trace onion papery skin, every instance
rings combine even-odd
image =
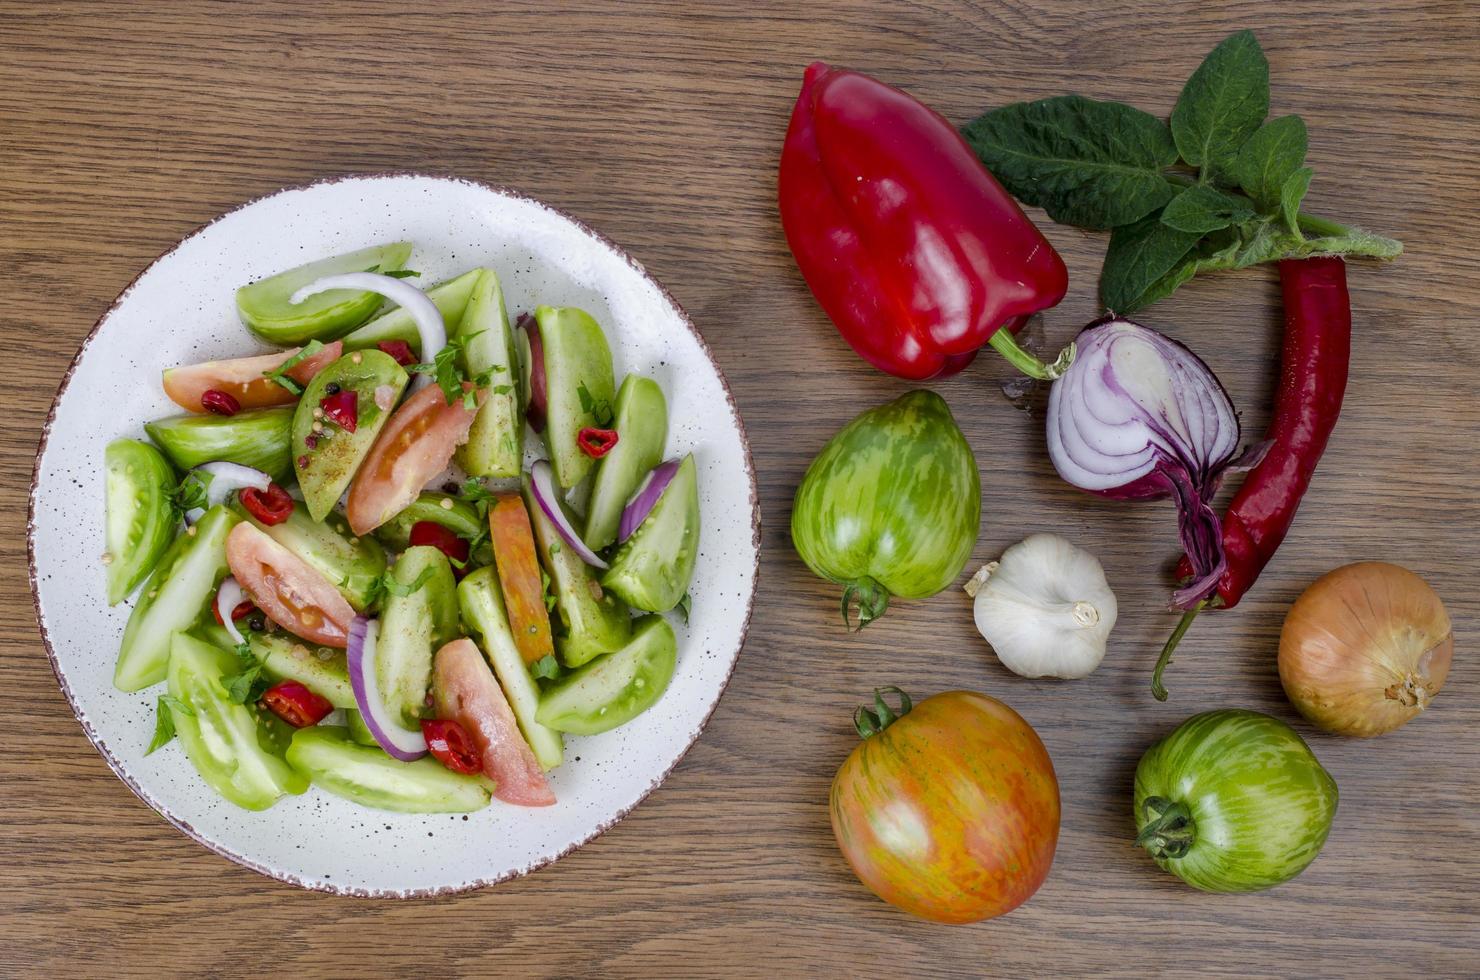
[[[1418,574],[1385,562],[1360,562],[1338,568],[1314,582],[1291,607],[1282,630],[1278,659],[1279,677],[1289,699],[1307,720],[1324,731],[1369,738],[1397,729],[1423,712],[1445,683],[1454,652],[1451,622],[1440,598]]]
[[[1183,345],[1133,321],[1108,316],[1087,326],[1077,339],[1077,359],[1050,390],[1047,424],[1048,453],[1059,475],[1074,486],[1112,499],[1143,500],[1172,497],[1178,507],[1180,540],[1194,567],[1193,581],[1173,596],[1174,605],[1188,609],[1213,593],[1225,568],[1221,522],[1210,503],[1227,470],[1248,461],[1236,459],[1241,430],[1235,410],[1223,386],[1203,361]]]

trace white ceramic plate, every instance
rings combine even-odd
[[[42,635],[61,686],[88,736],[121,779],[169,821],[207,847],[252,869],[301,886],[354,895],[407,896],[442,893],[490,884],[542,867],[611,827],[660,783],[697,738],[727,683],[744,639],[755,585],[759,539],[755,482],[742,424],[723,377],[690,320],[670,295],[622,250],[575,219],[515,192],[462,180],[415,175],[344,178],[279,192],[232,211],[188,237],[142,273],[95,326],[61,385],[44,432],[31,495],[31,577]],[[236,320],[232,293],[239,284],[307,260],[401,238],[416,243],[412,263],[427,284],[483,264],[498,270],[512,312],[543,303],[584,307],[606,327],[619,377],[632,370],[656,378],[669,397],[669,455],[694,452],[700,476],[703,539],[692,588],[692,624],[674,623],[680,640],[677,672],[662,701],[636,720],[602,736],[567,739],[567,763],[550,774],[559,802],[551,808],[521,809],[498,802],[468,817],[398,815],[367,809],[314,789],[257,814],[239,809],[209,790],[175,744],[146,757],[160,688],[127,695],[114,690],[110,677],[130,604],[106,606],[102,555],[103,448],[115,436],[143,437],[142,422],[179,412],[159,389],[160,371],[167,366],[258,352],[260,346]]]

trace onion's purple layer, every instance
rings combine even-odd
[[[673,459],[661,463],[647,474],[625,507],[619,521],[618,542],[623,543],[640,527],[659,500],[681,465],[681,460]]]

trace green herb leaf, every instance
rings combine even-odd
[[[686,625],[689,622],[692,600],[689,593],[686,591],[675,607],[682,616]]]
[[[251,650],[250,645],[246,640],[234,647],[234,651],[239,660],[246,665],[251,665],[257,661]]]
[[[1162,223],[1158,212],[1133,224],[1117,227],[1112,233],[1100,278],[1100,292],[1103,305],[1109,310],[1123,314],[1128,313],[1142,305],[1141,298],[1150,287],[1175,267],[1199,239],[1200,234],[1181,231]]]
[[[412,278],[418,278],[422,275],[419,271],[406,269],[392,270],[383,273],[388,276],[397,279]]]
[[[1312,168],[1302,167],[1291,173],[1280,187],[1280,207],[1287,228],[1293,234],[1300,234],[1299,221],[1300,205],[1308,191],[1314,172]]]
[[[551,580],[542,566],[540,569],[542,584],[542,594],[547,614],[553,611],[557,600],[551,591]]]
[[[1244,143],[1235,160],[1230,176],[1265,212],[1274,213],[1281,209],[1283,188],[1286,182],[1303,164],[1308,145],[1306,126],[1299,115],[1288,115],[1266,122]]]
[[[1215,47],[1187,81],[1170,118],[1171,131],[1182,159],[1191,165],[1202,169],[1200,180],[1205,183],[1228,175],[1241,148],[1266,118],[1269,106],[1269,82],[1268,63],[1253,32],[1246,30],[1231,35]]]
[[[175,720],[171,709],[179,711],[184,715],[194,716],[194,711],[188,704],[169,695],[162,695],[157,698],[156,724],[153,736],[145,754],[150,754],[175,738],[176,734]]]
[[[610,403],[605,399],[596,399],[583,382],[578,385],[577,393],[582,412],[592,414],[598,426],[609,426],[614,418]]]
[[[222,682],[230,702],[238,704],[246,704],[258,699],[269,685],[267,681],[262,675],[262,664],[255,663],[237,674],[224,676]]]
[[[433,567],[425,567],[413,581],[405,585],[395,579],[392,572],[387,572],[382,578],[381,582],[385,594],[401,598],[407,598],[420,590],[433,575]]]
[[[553,679],[559,676],[561,672],[561,667],[553,654],[549,654],[530,665],[531,674],[537,679]]]
[[[1207,185],[1196,185],[1181,192],[1166,206],[1161,215],[1162,223],[1177,230],[1201,235],[1239,224],[1253,217],[1255,213],[1252,202],[1240,195],[1228,193]]]
[[[323,350],[324,346],[319,340],[312,340],[291,357],[272,370],[263,372],[263,376],[284,388],[294,395],[302,395],[303,388],[285,373],[309,358],[314,356]]]
[[[211,478],[198,470],[190,469],[171,494],[171,504],[178,520],[188,511],[197,508],[204,508],[208,505],[207,490]]]
[[[1108,229],[1135,221],[1168,203],[1176,190],[1161,171],[1177,161],[1177,151],[1167,125],[1156,117],[1122,103],[1098,101],[1072,95],[1004,106],[981,116],[964,127],[964,136],[987,167],[1017,197],[1028,204],[1043,207],[1054,220],[1087,228]]]

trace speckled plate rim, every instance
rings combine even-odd
[[[39,436],[28,496],[26,536],[28,577],[36,622],[47,657],[62,694],[91,744],[112,771],[137,797],[177,829],[208,850],[264,876],[308,890],[353,897],[410,899],[454,895],[477,890],[530,874],[557,861],[610,830],[661,785],[687,755],[707,727],[735,671],[748,634],[759,579],[761,532],[758,486],[748,435],[729,383],[702,334],[674,295],[624,248],[577,217],[513,187],[445,173],[407,170],[344,174],[282,187],[249,199],[195,228],[139,271],[98,318],[72,358],[52,400]],[[591,833],[554,854],[496,876],[450,886],[398,890],[354,888],[308,879],[264,865],[198,833],[190,824],[174,816],[166,806],[147,795],[100,738],[74,696],[57,659],[42,611],[35,554],[35,521],[39,475],[57,410],[78,366],[101,327],[134,290],[136,283],[160,262],[223,219],[254,204],[279,195],[349,181],[381,178],[417,178],[458,183],[534,204],[573,224],[579,231],[621,259],[669,303],[713,367],[736,422],[748,485],[754,558],[750,590],[737,642],[728,669],[700,723],[668,768],[658,775],[633,803],[596,827]]]

